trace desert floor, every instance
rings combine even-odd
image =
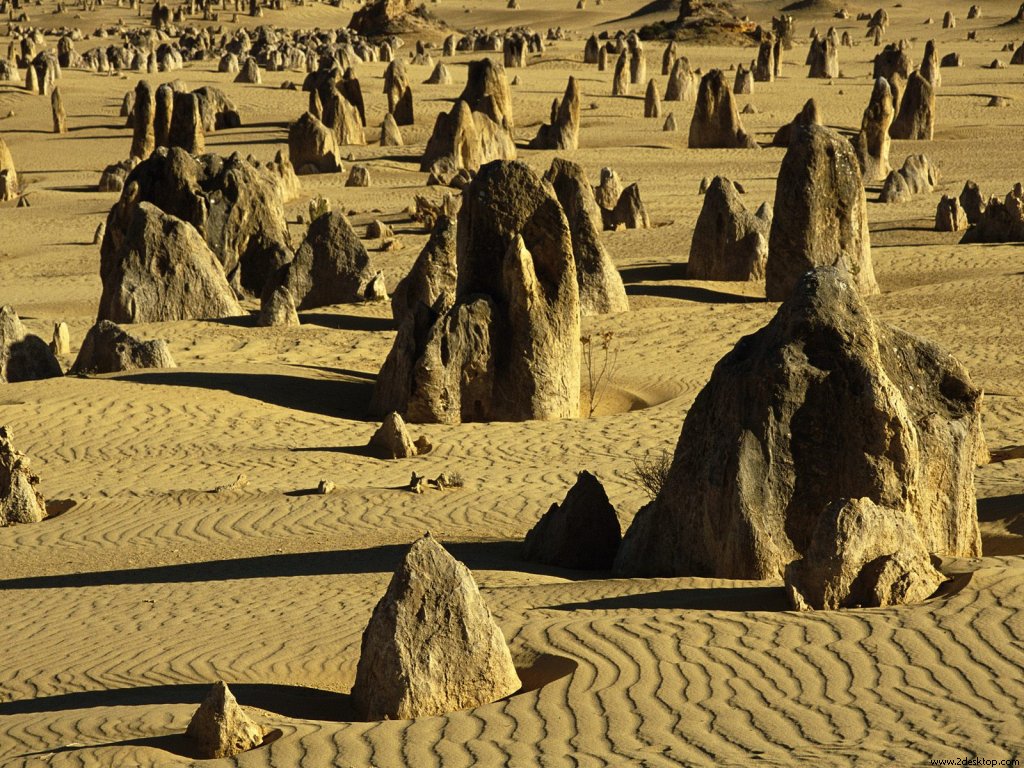
[[[990,464],[977,470],[977,496],[986,557],[945,563],[956,576],[942,595],[914,607],[800,614],[788,610],[782,583],[686,579],[626,580],[530,565],[519,557],[518,541],[585,468],[601,478],[625,528],[647,497],[633,475],[633,460],[674,447],[686,411],[721,355],[775,312],[759,285],[682,280],[703,177],[722,173],[745,184],[748,208],[773,199],[782,150],[688,150],[685,142],[692,104],[672,103],[681,131],[664,133],[661,120],[643,118],[642,86],[629,98],[611,98],[611,73],[581,64],[585,36],[676,16],[671,10],[629,19],[642,0],[611,0],[576,11],[575,0],[522,0],[521,11],[506,10],[502,0],[445,2],[431,8],[456,29],[563,26],[569,34],[512,75],[518,140],[526,144],[573,73],[584,89],[581,149],[571,154],[596,182],[601,166],[614,166],[625,184],[638,181],[654,227],[603,235],[627,285],[632,311],[583,320],[585,331],[613,331],[614,360],[596,416],[575,421],[412,426],[436,446],[428,456],[388,463],[360,451],[377,425],[365,414],[372,383],[395,334],[388,304],[345,305],[302,313],[300,328],[256,328],[255,318],[133,326],[138,336],[167,338],[179,369],[2,385],[0,415],[42,477],[41,489],[60,514],[39,524],[0,529],[0,766],[191,766],[179,737],[210,681],[221,677],[279,738],[220,766],[579,766],[924,764],[933,757],[1024,758],[1024,460]],[[985,68],[1024,28],[999,25],[1016,12],[1017,0],[982,3],[983,17],[967,22],[967,1],[950,6],[960,24],[941,30],[942,7],[909,0],[894,9],[888,39],[909,38],[917,61],[928,38],[963,56],[965,67],[943,70],[933,142],[893,142],[892,164],[923,151],[943,173],[939,189],[902,205],[869,204],[874,264],[882,293],[868,301],[880,317],[942,345],[962,360],[985,391],[984,431],[992,449],[1024,443],[1024,253],[1019,245],[958,245],[959,234],[932,232],[937,199],[975,179],[985,195],[1004,195],[1024,174],[1024,67]],[[0,129],[30,190],[31,208],[0,207],[0,303],[14,305],[30,330],[49,340],[54,321],[69,322],[74,354],[95,317],[101,286],[93,234],[117,196],[95,191],[102,167],[127,156],[131,136],[117,110],[139,78],[66,71],[61,81],[71,132],[52,135],[49,99],[0,83]],[[428,529],[471,568],[530,682],[528,691],[471,711],[407,722],[350,723],[348,705],[363,629],[406,545]],[[306,200],[320,193],[349,214],[359,233],[374,217],[393,224],[402,248],[387,253],[366,242],[391,287],[405,274],[427,236],[405,211],[426,180],[417,163],[435,117],[462,90],[469,54],[456,55],[451,86],[419,86],[430,71],[411,66],[418,120],[400,149],[373,147],[385,108],[381,63],[359,66],[372,146],[345,148],[372,170],[373,187],[345,188],[346,174],[303,176],[301,197],[287,207],[294,243],[301,241]],[[759,108],[743,122],[763,143],[813,95],[828,125],[856,131],[870,92],[873,48],[861,22],[833,20],[825,7],[796,13],[799,38],[780,79],[738,99]],[[264,85],[235,85],[213,60],[148,78],[220,85],[240,106],[244,127],[207,135],[208,152],[252,154],[265,161],[287,144],[287,125],[306,109],[307,94],[278,88],[303,72],[264,72]],[[856,46],[839,50],[844,76],[832,82],[805,79],[806,33],[832,24],[853,34]],[[344,27],[353,9],[314,5],[267,12],[263,23],[292,27]],[[92,29],[133,13],[109,4],[93,13],[53,15],[51,6],[28,8],[34,24]],[[683,53],[704,70],[750,61],[755,48],[681,46]],[[444,470],[461,473],[465,488],[417,495],[402,490],[413,470],[431,477]],[[663,90],[662,43],[647,43],[648,71]],[[742,10],[765,25],[781,5],[749,1]],[[543,172],[556,153],[521,149],[519,157]],[[333,495],[311,493],[321,478],[338,484]],[[996,93],[1011,99],[1004,109],[985,106]]]

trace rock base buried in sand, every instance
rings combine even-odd
[[[611,568],[621,539],[621,527],[617,516],[600,481],[588,471],[582,471],[560,506],[556,502],[527,534],[524,543],[524,557],[528,560],[569,568],[588,570],[605,570]]]
[[[40,479],[29,471],[29,459],[14,448],[12,430],[6,426],[0,426],[0,527],[21,523],[39,522],[45,518],[46,514],[44,499],[36,489]]]
[[[363,635],[359,663],[351,695],[356,714],[365,720],[408,719],[440,715],[490,703],[515,693],[521,686],[506,641],[485,603],[469,570],[428,534],[412,544],[377,606]]]
[[[820,515],[810,545],[803,558],[787,565],[785,580],[791,602],[797,610],[872,607],[918,603],[931,596],[946,578],[934,568],[912,521],[902,511],[877,505],[868,498],[836,501]]]
[[[373,455],[386,459],[396,459],[412,457],[429,451],[431,446],[422,436],[414,442],[403,419],[398,413],[392,412],[386,416],[381,426],[374,434],[369,441],[368,448]],[[426,450],[420,451],[419,446],[423,446]]]
[[[186,732],[187,737],[192,741],[198,758],[205,759],[229,758],[260,745],[266,732],[243,711],[224,682],[219,681],[212,686],[207,697],[193,716]]]

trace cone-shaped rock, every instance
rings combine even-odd
[[[799,610],[833,610],[841,608],[870,607],[919,603],[932,595],[945,578],[934,567],[913,523],[902,510],[879,506],[869,498],[840,500],[830,503],[818,518],[810,543],[802,559],[790,563],[785,570],[785,579],[791,602]]]
[[[822,124],[821,116],[816,101],[812,98],[807,100],[801,110],[790,123],[780,126],[773,138],[772,145],[785,148],[789,146],[792,137],[797,128],[801,126],[818,125]]]
[[[653,77],[648,83],[645,95],[644,116],[648,118],[659,118],[661,115],[661,102],[659,93]]]
[[[271,291],[261,301],[260,312],[257,319],[257,325],[261,327],[292,326],[299,326],[300,322],[295,305],[294,299],[288,289],[282,286],[278,286]]]
[[[889,130],[894,114],[894,102],[892,90],[887,80],[881,77],[876,79],[869,103],[862,117],[862,125],[855,144],[862,176],[865,181],[876,181],[885,179],[890,170],[889,158],[890,142]]]
[[[372,436],[368,444],[369,451],[375,456],[385,459],[398,459],[411,457],[418,454],[413,440],[402,418],[398,413],[392,412],[385,417],[382,424]]]
[[[935,101],[934,87],[916,70],[910,77],[900,104],[899,113],[890,128],[891,138],[909,140],[932,140],[934,128]]]
[[[819,517],[831,502],[866,496],[881,506],[896,509],[914,525],[927,551],[947,555],[977,557],[981,546],[975,506],[974,468],[983,440],[980,429],[982,395],[960,363],[934,345],[876,320],[846,274],[825,266],[808,273],[766,327],[742,339],[718,364],[686,416],[668,477],[656,499],[637,514],[621,545],[615,568],[623,573],[765,579],[781,577],[786,565],[808,551]]]
[[[459,98],[467,103],[472,111],[482,113],[511,133],[514,129],[514,121],[511,94],[503,66],[489,58],[469,62],[467,84]]]
[[[396,285],[391,297],[391,305],[394,318],[400,325],[418,304],[431,308],[446,291],[454,296],[456,285],[456,225],[454,219],[447,216],[440,216],[433,227],[430,237],[407,275]]]
[[[190,224],[165,213],[152,204],[143,202],[133,206],[119,247],[103,257],[106,262],[98,318],[116,323],[153,322],[176,320],[218,318],[243,314],[219,262],[202,237]]]
[[[289,129],[288,142],[290,158],[297,173],[301,174],[314,173],[331,173],[340,171],[342,167],[337,139],[335,133],[309,112],[305,112]]]
[[[859,292],[866,295],[879,292],[872,265],[865,196],[858,163],[850,142],[833,130],[820,126],[810,126],[797,129],[781,165],[777,182],[766,272],[766,295],[772,302],[788,299],[804,273],[817,266],[836,266],[848,273]]]
[[[368,254],[346,217],[339,212],[331,211],[316,218],[309,226],[305,239],[296,251],[294,259],[279,270],[268,282],[262,296],[269,301],[274,291],[280,287],[286,288],[293,298],[297,309],[302,310],[334,304],[359,301],[363,290],[373,275]]]
[[[557,108],[553,110],[553,120],[551,124],[543,124],[538,131],[537,135],[530,143],[530,147],[536,149],[567,150],[575,150],[578,146],[578,140],[580,121],[580,94],[575,78],[570,76],[564,95]]]
[[[599,236],[602,227],[601,214],[596,203],[592,189],[581,166],[568,160],[559,158],[554,160],[545,177],[552,186],[567,218],[572,235],[573,254],[575,261],[581,311],[585,315],[628,311],[629,303],[621,277],[612,260],[604,248]]]
[[[30,462],[28,458],[14,448],[11,428],[7,426],[0,426],[0,527],[16,524],[38,522],[47,517],[44,499],[36,489],[40,479],[29,471]]]
[[[772,214],[765,204],[755,214],[747,210],[733,182],[717,175],[708,186],[692,238],[687,273],[687,279],[743,281],[764,279]]]
[[[243,711],[224,682],[220,681],[212,686],[208,695],[194,714],[185,734],[191,740],[200,759],[230,758],[260,745],[266,732]]]
[[[380,137],[380,146],[403,146],[404,142],[399,126],[394,117],[391,113],[386,113],[382,122]]]
[[[145,341],[137,339],[115,324],[107,320],[100,320],[87,333],[75,362],[68,373],[75,374],[100,374],[151,368],[172,368],[176,366],[166,341],[159,339]]]
[[[680,56],[673,64],[666,88],[664,101],[695,101],[698,92],[699,80],[697,74],[691,71],[688,59],[684,56]]]
[[[611,568],[621,539],[621,527],[616,513],[600,481],[591,473],[582,471],[560,506],[556,502],[526,535],[524,545],[524,559],[568,568],[586,570],[606,570]]]
[[[363,636],[352,699],[356,713],[365,720],[408,719],[440,715],[494,702],[517,691],[521,685],[503,634],[490,613],[469,571],[428,534],[414,543],[393,576],[385,594],[376,607]]]
[[[689,133],[689,148],[754,148],[757,144],[744,131],[732,93],[726,81],[725,74],[720,70],[715,69],[706,74],[701,80]]]

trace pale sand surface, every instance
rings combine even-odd
[[[576,12],[574,0],[522,0],[522,10],[471,0],[432,7],[457,28],[565,25],[571,39],[549,44],[543,61],[512,74],[518,140],[531,138],[571,72],[581,80],[584,107],[580,149],[572,154],[596,182],[600,167],[612,164],[626,184],[638,180],[655,228],[603,235],[630,293],[631,313],[584,319],[585,331],[613,330],[618,359],[604,403],[595,418],[547,423],[412,426],[436,446],[427,457],[384,463],[359,452],[377,426],[365,414],[372,383],[395,335],[388,305],[347,305],[304,312],[301,328],[255,328],[253,318],[134,326],[133,334],[168,339],[179,369],[1,386],[0,415],[42,476],[45,496],[75,505],[44,523],[0,530],[0,766],[183,766],[177,739],[209,682],[220,677],[280,735],[275,742],[218,766],[553,766],[718,764],[907,765],[969,753],[992,760],[1024,755],[1024,460],[983,466],[976,476],[985,558],[946,563],[958,576],[939,597],[914,607],[803,614],[787,611],[781,583],[690,579],[618,580],[526,564],[516,543],[585,468],[601,477],[625,527],[647,498],[632,475],[634,458],[674,447],[684,415],[718,358],[774,314],[761,285],[681,280],[699,204],[699,179],[721,172],[745,184],[748,208],[772,199],[782,151],[686,150],[691,104],[666,103],[682,130],[664,134],[660,120],[642,119],[642,97],[611,99],[611,74],[580,63],[587,33],[640,26],[620,19],[644,4],[638,0],[609,0]],[[890,39],[911,38],[917,61],[929,36],[966,60],[962,69],[943,69],[934,142],[893,142],[892,163],[923,151],[943,172],[939,189],[898,207],[869,204],[875,270],[883,292],[868,302],[881,317],[940,344],[964,361],[986,393],[984,428],[990,448],[1024,444],[1024,252],[1020,245],[957,245],[959,235],[931,232],[937,199],[973,178],[987,198],[1024,179],[1024,67],[983,69],[1024,27],[1001,27],[1018,3],[983,2],[983,18],[967,22],[967,2],[952,6],[958,28],[941,30],[942,7],[910,0],[891,12]],[[64,137],[50,134],[49,100],[0,83],[0,129],[31,192],[30,209],[0,208],[0,303],[13,304],[30,330],[48,339],[54,321],[69,322],[74,353],[95,317],[100,290],[94,232],[117,196],[94,191],[102,167],[126,156],[131,134],[117,115],[122,95],[139,80],[68,71],[61,80],[71,131]],[[354,679],[362,630],[405,546],[428,529],[472,570],[521,664],[548,653],[534,668],[542,687],[478,709],[410,722],[348,723],[347,693]],[[392,223],[403,247],[387,254],[366,242],[391,287],[410,266],[426,236],[404,211],[426,180],[416,162],[439,110],[461,91],[470,54],[457,55],[451,86],[423,86],[427,67],[410,66],[418,116],[402,148],[352,147],[374,176],[372,188],[346,189],[343,175],[302,177],[302,196],[286,207],[292,222],[317,192],[349,212],[359,234],[373,217]],[[831,23],[828,9],[797,14],[799,43],[789,54],[784,77],[738,99],[761,110],[742,119],[763,143],[813,95],[828,125],[856,129],[873,83],[863,21],[835,21],[858,45],[839,50],[844,79],[806,80],[804,36]],[[306,93],[277,89],[300,72],[264,73],[264,86],[236,85],[212,61],[148,78],[220,85],[238,104],[245,126],[207,136],[208,151],[271,158],[306,105]],[[266,13],[266,24],[344,26],[352,11],[320,5]],[[48,6],[29,9],[34,24],[96,27],[132,13],[109,6],[78,20]],[[381,63],[359,66],[372,142],[385,110]],[[412,473],[460,472],[466,488],[417,496],[400,490]],[[704,69],[749,61],[755,49],[681,46]],[[661,43],[647,43],[648,71],[662,90]],[[741,7],[765,24],[780,5],[752,1]],[[522,150],[520,157],[542,172],[556,153]],[[331,496],[308,494],[322,477],[339,486]],[[242,473],[250,480],[245,488],[211,493]],[[993,93],[1012,99],[1005,109],[984,106]]]

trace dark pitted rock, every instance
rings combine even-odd
[[[351,695],[356,714],[365,720],[402,720],[440,715],[490,703],[516,692],[521,685],[503,634],[490,613],[469,570],[451,555],[428,534],[414,543],[395,572],[384,596],[377,605],[362,638],[359,662]]]
[[[87,333],[75,362],[68,373],[77,375],[90,374],[102,374],[152,368],[172,368],[176,366],[166,341],[162,339],[144,341],[134,337],[114,323],[107,320],[100,320]]]
[[[766,203],[754,214],[746,209],[732,181],[717,175],[708,186],[692,238],[686,278],[696,280],[713,280],[744,281],[764,279],[772,214]]]
[[[987,203],[976,224],[967,231],[961,241],[963,243],[995,243],[1024,241],[1024,194],[1021,190],[1021,185],[1017,184],[1003,200],[993,197]]]
[[[909,78],[901,100],[898,114],[890,128],[891,138],[907,140],[931,140],[933,136],[935,111],[935,100],[934,87],[916,70]]]
[[[101,250],[101,277],[105,276],[110,258],[121,249],[128,224],[138,203],[149,202],[171,215],[188,222],[196,228],[216,255],[231,283],[250,294],[259,296],[268,278],[290,258],[290,245],[279,179],[234,154],[227,158],[206,154],[195,159],[179,148],[159,148],[130,173],[120,200],[111,209]]]
[[[611,570],[621,539],[621,528],[616,512],[599,480],[589,472],[582,471],[560,506],[556,502],[525,536],[523,557],[527,560],[580,570]]]
[[[838,500],[830,503],[819,516],[809,545],[802,558],[791,563],[785,568],[785,582],[793,607],[799,610],[836,610],[841,608],[874,607],[920,603],[932,595],[945,579],[934,567],[913,522],[902,509],[880,506],[869,498]]]
[[[821,125],[822,121],[816,101],[812,98],[806,102],[801,110],[790,123],[782,125],[773,137],[772,145],[779,147],[788,147],[795,130],[802,126]]]
[[[860,293],[868,295],[878,292],[872,264],[866,202],[858,163],[850,142],[836,132],[822,126],[813,125],[799,128],[794,135],[781,165],[777,182],[766,270],[766,296],[773,301],[782,301],[789,297],[807,271],[819,266],[836,266],[846,272]]]
[[[967,224],[965,216],[958,199],[953,196],[943,195],[937,207],[935,222],[935,231],[950,232],[956,232],[966,228]]]
[[[781,578],[787,564],[808,552],[821,515],[832,502],[867,497],[880,506],[897,510],[915,529],[928,553],[975,558],[982,551],[975,504],[974,469],[984,443],[981,433],[982,394],[959,362],[932,344],[876,320],[846,273],[826,266],[807,273],[767,326],[741,340],[719,363],[687,413],[667,478],[656,499],[640,511],[622,541],[615,570],[628,575],[685,575],[756,579]]]
[[[985,205],[982,195],[978,186],[974,181],[967,180],[960,194],[959,201],[969,224],[973,225],[978,223],[981,218]]]

